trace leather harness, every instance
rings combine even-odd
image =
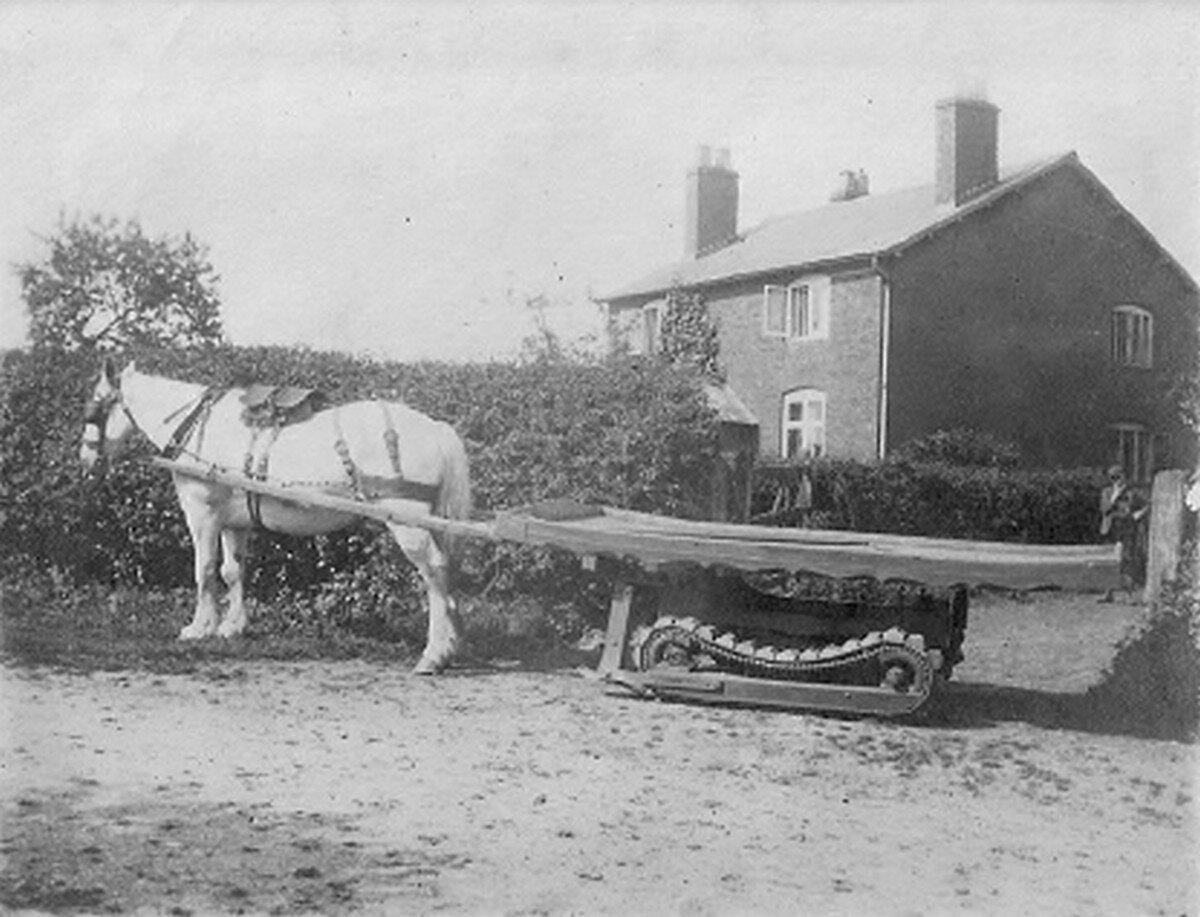
[[[346,474],[346,483],[329,485],[320,489],[333,493],[344,493],[362,502],[381,499],[407,499],[435,505],[440,491],[439,486],[406,480],[402,474],[399,438],[386,405],[379,403],[384,419],[384,445],[395,476],[365,474],[354,461],[341,429],[335,408],[327,408],[323,396],[312,391],[288,388],[289,400],[299,409],[292,414],[278,409],[281,405],[269,398],[273,411],[268,425],[246,423],[251,433],[242,469],[246,477],[265,481],[268,476],[270,452],[283,427],[311,418],[316,413],[327,409],[335,411],[332,419],[337,436],[333,444]],[[207,388],[174,431],[161,451],[163,457],[176,460],[198,428],[202,433],[214,405],[229,392],[226,388]],[[248,514],[255,529],[267,530],[261,514],[262,495],[248,490],[245,495]],[[243,396],[243,404],[261,404],[263,386],[252,392],[253,403]],[[260,436],[269,437],[255,462],[256,446]],[[302,397],[295,397],[296,392],[308,392]]]

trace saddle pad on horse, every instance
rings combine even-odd
[[[244,407],[242,419],[248,426],[264,428],[285,426],[306,420],[329,405],[325,394],[317,389],[292,386],[277,386],[256,384],[247,387],[240,399]]]

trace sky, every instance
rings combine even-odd
[[[866,169],[875,193],[933,181],[935,101],[980,88],[1000,109],[1000,165],[1016,165],[1073,150],[1193,277],[1200,278],[1200,5],[1182,2],[702,2],[378,3],[356,2],[4,2],[0,13],[0,348],[24,344],[24,308],[14,266],[43,258],[60,217],[137,219],[151,236],[193,234],[218,272],[224,327],[235,344],[300,344],[390,359],[507,360],[542,322],[567,341],[600,332],[598,297],[683,256],[684,181],[701,145],[728,148],[741,179],[740,228],[826,202],[844,168]]]

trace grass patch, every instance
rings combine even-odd
[[[10,572],[0,581],[0,658],[15,665],[45,665],[84,671],[146,670],[161,673],[187,673],[221,661],[366,659],[405,666],[413,664],[424,645],[427,616],[416,604],[387,615],[330,615],[321,597],[285,596],[262,602],[248,600],[250,624],[245,634],[233,640],[178,641],[178,632],[193,616],[194,592],[190,589],[162,589],[73,585],[52,573]],[[531,599],[468,602],[463,615],[466,646],[462,662],[485,665],[497,659],[540,668],[575,665],[595,660],[573,649],[582,625],[569,613],[553,613]]]

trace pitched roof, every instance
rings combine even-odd
[[[1004,172],[995,186],[957,209],[936,204],[933,184],[877,195],[868,195],[765,221],[725,247],[704,256],[675,263],[600,298],[604,302],[663,293],[678,285],[693,286],[737,279],[782,270],[896,252],[914,242],[992,204],[1015,189],[1068,162],[1078,164],[1077,155],[1073,152]]]
[[[725,383],[710,383],[703,386],[703,390],[709,407],[716,412],[718,420],[729,423],[758,426],[758,419],[741,400],[732,387]]]

